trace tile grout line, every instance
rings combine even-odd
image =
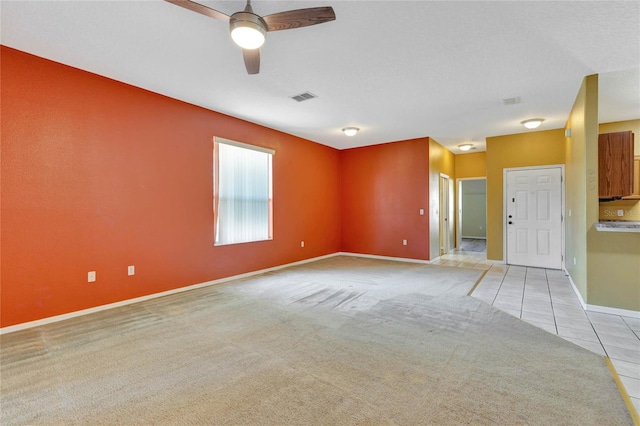
[[[508,267],[507,266],[507,271],[504,273],[500,282],[500,285],[492,301],[491,306],[493,306],[496,300],[504,282],[504,280],[506,276],[506,272],[508,271]],[[493,266],[492,267],[493,269]]]
[[[551,306],[552,313],[554,321],[554,327],[556,331],[556,335],[560,337],[557,323],[556,318],[554,306],[553,299],[550,288],[549,282],[549,278],[547,273],[547,269],[545,269],[545,276],[547,289]]]
[[[584,311],[585,315],[587,318],[594,332],[595,333],[599,343],[603,350],[607,358],[611,359],[602,341],[598,332],[594,326],[592,321],[591,320],[591,319],[586,311]]]
[[[638,340],[640,340],[640,336],[638,331],[637,333],[625,319],[625,317],[620,315],[619,317],[621,318],[621,319],[625,324],[631,331],[635,336]]]
[[[522,287],[522,294],[520,310],[520,319],[522,319],[523,310],[524,306],[524,301],[526,285],[526,278],[528,273],[528,269],[529,268],[525,267],[525,273],[523,278]]]

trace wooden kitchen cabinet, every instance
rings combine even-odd
[[[598,162],[599,198],[612,199],[625,197],[633,195],[634,189],[634,134],[630,131],[620,132],[600,134],[598,141]]]
[[[634,160],[633,173],[633,191],[631,195],[622,199],[629,199],[640,200],[640,154],[639,156],[635,156]]]

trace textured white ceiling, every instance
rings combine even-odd
[[[159,0],[135,1],[4,1],[0,2],[2,44],[301,137],[340,149],[429,136],[458,153],[456,145],[473,140],[477,150],[484,150],[485,137],[525,132],[519,121],[534,117],[545,117],[541,130],[563,128],[584,75],[602,73],[600,122],[640,118],[640,2],[531,1],[505,2],[469,1],[363,1],[319,0],[291,1],[253,0],[254,11],[261,15],[305,7],[332,6],[338,18],[334,22],[294,30],[269,33],[263,49],[260,75],[246,75],[240,50],[231,43],[226,24]],[[242,1],[201,0],[203,4],[229,14],[245,7]],[[319,97],[299,104],[288,97],[308,90]],[[362,128],[358,135],[348,139],[339,130],[347,125]],[[504,107],[502,99],[520,97],[522,103]]]

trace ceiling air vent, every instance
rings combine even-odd
[[[506,106],[513,105],[521,103],[521,98],[519,97],[514,97],[512,98],[502,99],[504,105]]]
[[[317,96],[309,92],[306,92],[296,95],[290,97],[298,102],[300,102],[305,101],[311,99],[318,97]]]

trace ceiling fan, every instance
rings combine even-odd
[[[298,28],[318,24],[335,20],[335,14],[332,7],[319,7],[285,11],[262,17],[252,12],[251,0],[247,0],[247,4],[243,11],[236,12],[230,16],[191,0],[165,0],[165,1],[218,20],[229,21],[231,36],[235,43],[243,49],[243,57],[248,74],[258,74],[260,66],[260,53],[259,48],[264,44],[266,31],[277,31]]]

